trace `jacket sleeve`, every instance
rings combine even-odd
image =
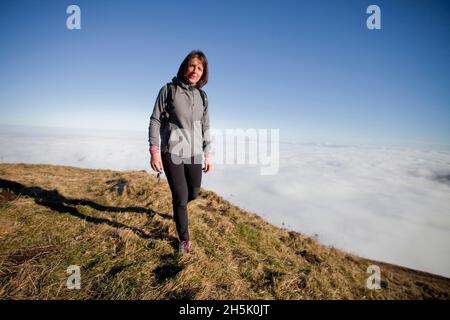
[[[168,90],[166,85],[161,88],[155,102],[152,114],[150,118],[149,127],[148,131],[149,137],[148,136],[149,147],[156,145],[159,149],[160,143],[160,129],[162,121],[162,117],[165,107],[167,96]]]
[[[209,106],[207,106],[204,111],[202,119],[202,144],[203,150],[205,157],[211,157],[211,138],[210,131],[209,110]]]

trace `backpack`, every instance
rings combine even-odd
[[[167,125],[169,121],[169,118],[170,114],[168,110],[169,106],[173,105],[173,97],[174,97],[176,93],[177,87],[178,86],[171,82],[165,85],[169,88],[168,92],[164,111],[162,115],[163,126]],[[205,91],[199,88],[198,89],[202,98],[204,110],[204,115],[207,110],[208,106],[208,101],[207,96]]]

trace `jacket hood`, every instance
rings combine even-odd
[[[172,78],[172,83],[178,85],[187,90],[192,90],[190,91],[197,89],[197,87],[196,85],[192,85],[184,83],[182,80],[175,76],[175,77]]]

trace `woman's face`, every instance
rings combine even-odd
[[[192,59],[191,60],[187,69],[186,78],[191,85],[193,85],[197,83],[201,78],[203,73],[203,65],[201,61],[197,58],[196,57]]]

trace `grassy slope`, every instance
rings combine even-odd
[[[167,182],[163,178],[158,184],[155,177],[143,171],[124,172],[85,169],[63,166],[12,164],[0,164],[0,298],[29,299],[220,299],[399,299],[432,298],[449,299],[450,279],[391,265],[366,260],[320,244],[314,239],[270,225],[255,214],[244,211],[211,192],[202,190],[198,199],[188,204],[190,233],[194,251],[191,255],[180,257],[174,253],[177,245],[175,225],[171,217],[171,197]],[[366,289],[367,267],[375,263],[381,267],[382,290]],[[68,265],[81,265],[81,290],[70,290],[66,288]],[[128,182],[119,196],[118,178]]]

